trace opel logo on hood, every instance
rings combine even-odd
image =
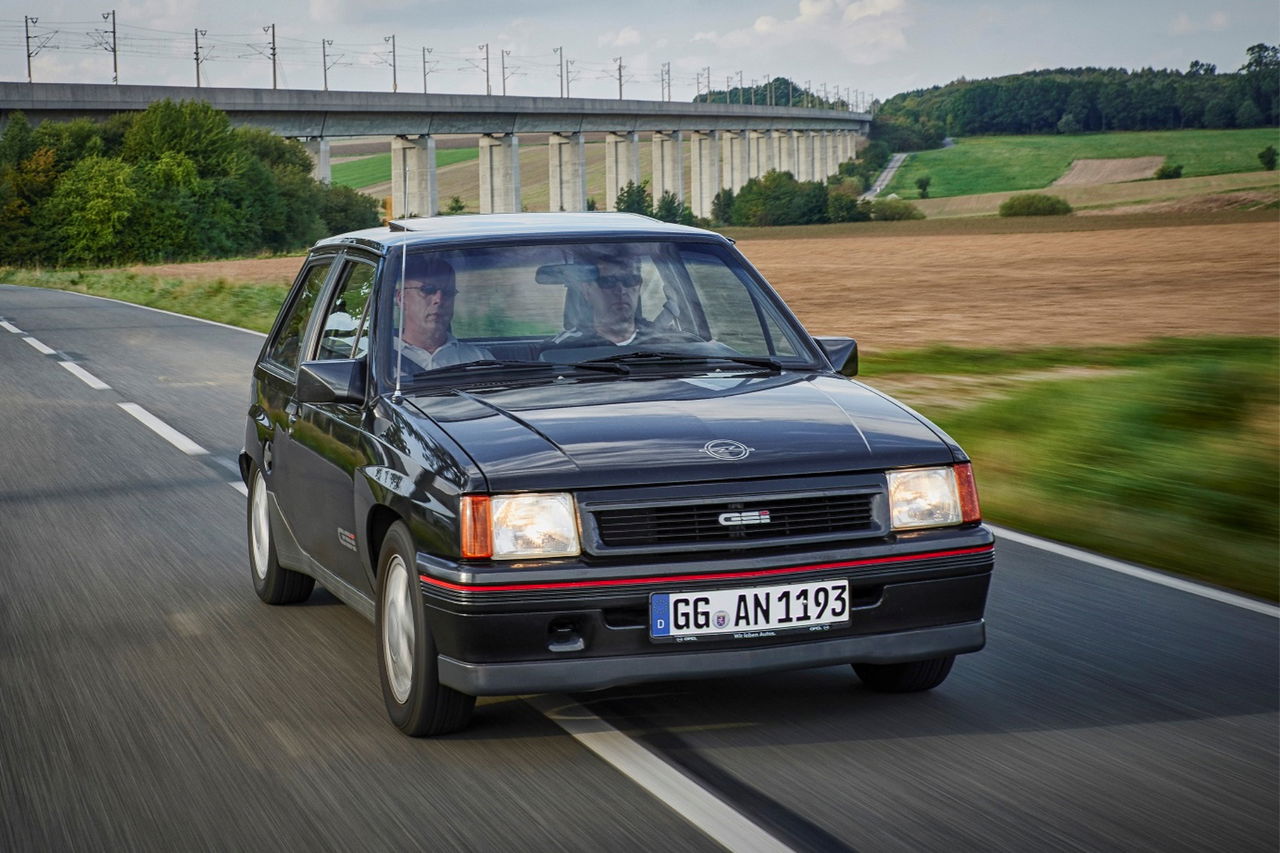
[[[746,458],[754,449],[736,441],[724,439],[718,439],[707,442],[701,450],[716,459],[734,461]]]

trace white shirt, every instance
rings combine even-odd
[[[488,350],[466,342],[460,341],[451,334],[442,346],[433,352],[404,341],[401,342],[401,353],[406,361],[412,362],[416,367],[425,370],[494,358]]]

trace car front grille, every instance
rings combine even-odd
[[[705,502],[601,508],[591,512],[601,545],[611,549],[645,549],[678,546],[706,546],[740,547],[747,543],[777,543],[800,539],[827,539],[870,535],[880,532],[882,526],[875,513],[877,492],[827,493],[781,497],[756,496],[740,499],[709,499]]]

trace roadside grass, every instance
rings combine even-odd
[[[929,196],[933,198],[1045,188],[1065,173],[1074,160],[1164,156],[1172,163],[1182,165],[1184,178],[1261,170],[1257,152],[1276,142],[1274,128],[1124,132],[1066,135],[998,136],[958,138],[954,147],[913,153],[884,191],[912,200],[919,197],[914,181],[927,173],[931,177]]]
[[[1218,341],[1207,346],[1185,341],[1161,360],[1122,374],[1032,383],[1005,398],[932,415],[973,456],[985,517],[1010,527],[1167,570],[1271,600],[1277,600],[1277,544],[1280,539],[1280,512],[1277,501],[1280,478],[1280,380],[1275,341]],[[1138,352],[1137,361],[1145,361],[1152,353]]]
[[[1280,339],[1240,337],[1197,337],[1193,338],[1162,338],[1135,345],[1123,346],[1048,347],[1019,351],[941,346],[909,351],[877,353],[860,361],[860,376],[869,378],[896,374],[951,375],[989,375],[1019,373],[1067,367],[1106,368],[1128,370],[1163,366],[1171,361],[1242,362],[1264,366],[1280,359]]]
[[[28,269],[0,268],[0,281],[11,284],[71,291],[110,298],[263,332],[269,330],[289,289],[289,284],[235,283],[222,279],[199,281],[121,271],[32,270]]]
[[[336,164],[331,167],[332,183],[358,189],[391,181],[391,156],[389,152]],[[478,148],[459,148],[457,149],[437,149],[436,156],[438,168],[469,160],[478,159]]]

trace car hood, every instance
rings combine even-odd
[[[915,465],[952,463],[960,452],[949,439],[921,416],[862,384],[838,376],[788,373],[778,375],[563,381],[524,387],[474,388],[413,396],[410,403],[457,442],[479,467],[491,491],[566,489],[864,471]],[[718,459],[712,451],[726,449],[718,442],[730,442],[728,457]]]

